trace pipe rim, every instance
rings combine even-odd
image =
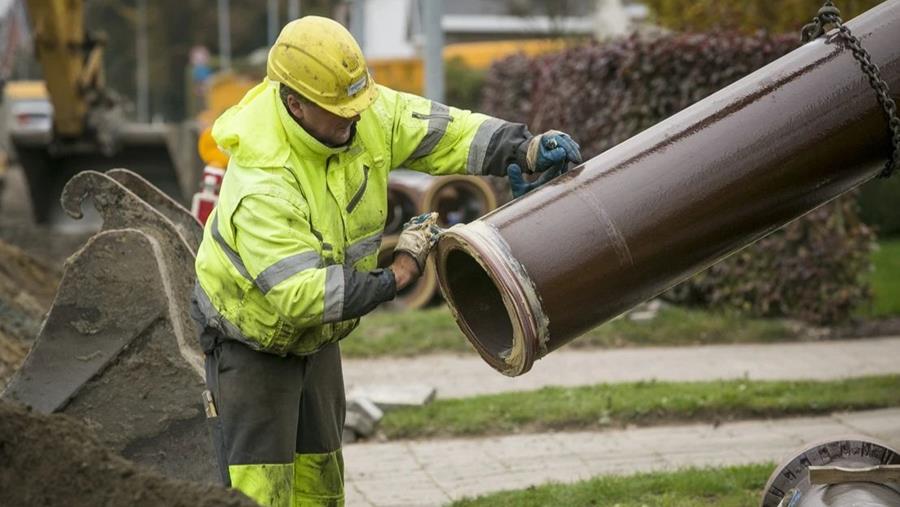
[[[489,365],[504,375],[513,377],[529,372],[535,360],[545,356],[549,322],[544,312],[535,284],[523,267],[512,255],[506,242],[494,227],[480,220],[464,225],[457,225],[447,230],[441,237],[437,246],[437,272],[440,289],[458,325],[472,345]],[[447,277],[449,256],[459,250],[477,263],[494,285],[500,296],[512,329],[512,351],[506,359],[492,353],[480,339],[457,305]]]

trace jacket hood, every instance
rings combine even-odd
[[[215,122],[212,129],[212,135],[218,145],[238,164],[245,167],[283,167],[287,164],[292,148],[310,155],[326,156],[343,151],[347,147],[335,148],[329,147],[318,141],[302,128],[289,114],[281,102],[278,90],[278,83],[265,80],[245,94],[241,101],[227,110]]]

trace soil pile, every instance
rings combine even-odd
[[[64,414],[44,415],[31,412],[19,405],[0,401],[0,505],[24,505],[110,506],[119,505],[166,506],[252,506],[256,504],[238,492],[217,486],[170,479],[130,462],[101,446],[93,433],[81,422]]]
[[[0,388],[2,388],[11,374],[22,362],[38,332],[44,316],[51,306],[59,281],[59,275],[57,271],[36,260],[18,248],[0,241],[0,320]]]

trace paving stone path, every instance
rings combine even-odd
[[[476,353],[431,355],[412,358],[392,358],[344,361],[345,384],[349,387],[387,384],[402,385],[412,382],[436,386],[438,398],[454,398],[511,391],[535,390],[548,385],[572,386],[645,380],[690,381],[743,378],[759,380],[772,379],[812,379],[821,380],[895,373],[900,373],[900,337],[881,338],[817,342],[616,349],[606,350],[569,348],[556,351],[536,363],[531,371],[517,378],[506,378],[488,366]]]
[[[345,447],[348,505],[395,506],[441,505],[460,498],[509,489],[520,489],[553,481],[572,482],[600,475],[676,469],[687,466],[714,466],[779,461],[799,447],[829,437],[858,433],[875,437],[900,448],[900,408],[826,416],[726,423],[717,427],[707,424],[684,425],[587,432],[563,432],[478,438],[355,444]],[[572,386],[647,380],[695,381],[736,378],[763,379],[830,379],[900,373],[900,336],[873,339],[798,343],[588,350],[563,349],[538,362],[532,371],[518,378],[506,378],[490,368],[475,353],[459,355],[444,354],[415,357],[344,361],[344,370],[347,387],[420,383],[436,386],[438,397],[454,398],[502,392],[532,390],[551,385]]]
[[[803,446],[829,437],[861,434],[876,438],[895,448],[900,447],[900,409],[887,409],[817,417],[792,418],[773,421],[744,421],[718,425],[682,425],[607,431],[529,434],[483,438],[358,444],[345,447],[347,506],[421,506],[442,505],[467,496],[475,496],[501,490],[520,489],[549,482],[572,482],[600,475],[621,474],[659,470],[671,470],[688,466],[720,466],[779,461]]]

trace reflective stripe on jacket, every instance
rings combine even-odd
[[[379,86],[379,98],[362,115],[350,144],[335,149],[322,144],[301,128],[281,103],[277,83],[264,81],[216,121],[212,133],[218,145],[231,154],[216,209],[208,220],[196,260],[198,283],[195,296],[210,326],[220,329],[225,335],[276,354],[308,354],[347,335],[357,325],[359,317],[396,294],[392,273],[376,269],[377,254],[387,213],[388,171],[400,166],[433,174],[504,174],[507,163],[523,160],[526,141],[531,137],[524,125],[505,122],[488,116],[454,108]]]

